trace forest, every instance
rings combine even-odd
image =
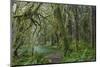
[[[52,3],[34,2],[23,2],[17,1],[11,4],[11,65],[25,65],[34,64],[32,65],[39,64],[47,64],[64,63],[75,62],[79,62],[96,61],[96,7],[91,5],[78,5],[70,4]]]

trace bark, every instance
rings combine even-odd
[[[79,22],[78,11],[78,7],[75,7],[75,17],[76,29],[76,50],[78,50],[79,37],[79,24],[78,26]]]
[[[60,33],[63,35],[64,47],[64,57],[66,55],[68,48],[68,42],[67,37],[67,33],[64,27],[63,22],[64,24],[63,20],[60,7],[57,7],[54,12],[55,13],[54,16],[59,25],[60,29]]]

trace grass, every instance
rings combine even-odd
[[[62,49],[60,48],[52,48],[52,46],[50,47],[51,46],[47,47],[48,46],[44,47],[43,46],[43,50],[42,47],[39,46],[39,47],[35,49],[38,53],[35,52],[33,56],[32,57],[32,53],[33,52],[29,51],[26,50],[24,49],[32,49],[30,48],[32,47],[23,49],[25,50],[25,53],[24,51],[23,53],[19,58],[14,58],[13,63],[15,65],[20,65],[35,64],[41,64],[52,63],[51,59],[46,58],[48,55],[49,57],[49,55],[54,53],[55,56],[55,53],[54,52],[58,53],[57,52],[60,54],[58,55],[62,54],[63,56],[63,51],[59,51]],[[82,42],[82,41],[79,43],[78,50],[76,50],[75,43],[74,41],[70,44],[68,54],[67,52],[66,56],[61,57],[61,62],[60,60],[61,63],[66,62],[66,63],[69,62],[75,62],[88,61],[92,61],[96,60],[96,55],[95,51],[96,53],[95,49],[94,49],[88,46],[90,45],[90,44]],[[30,56],[29,54],[30,52]]]

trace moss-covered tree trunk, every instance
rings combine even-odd
[[[55,20],[58,24],[59,25],[60,31],[63,36],[64,46],[64,57],[66,55],[68,48],[68,43],[67,36],[67,32],[64,26],[64,21],[62,20],[64,20],[62,16],[62,15],[61,11],[62,13],[61,8],[59,5],[54,11],[54,14]]]

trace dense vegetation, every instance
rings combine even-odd
[[[55,63],[72,62],[91,61],[95,61],[96,59],[96,28],[96,13],[95,15],[96,10],[95,6],[75,5],[69,5],[50,3],[42,3],[24,2],[14,2],[12,5],[12,11],[11,15],[12,25],[11,24],[12,30],[12,65],[18,65],[37,64]]]

